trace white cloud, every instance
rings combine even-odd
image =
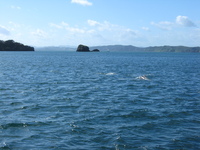
[[[189,19],[187,16],[178,16],[177,15],[176,20],[175,22],[164,21],[158,22],[160,23],[151,22],[151,25],[155,26],[163,30],[171,30],[175,27],[179,27],[176,25],[180,25],[186,27],[195,27],[196,25],[190,20]]]
[[[151,30],[147,27],[142,27],[142,30],[148,31]]]
[[[131,29],[127,28],[129,29],[125,29],[125,32],[128,34],[132,36],[136,36],[137,35],[137,31],[135,31]]]
[[[88,20],[87,22],[89,26],[96,28],[96,30],[101,31],[105,31],[105,30],[109,31],[114,30],[117,28],[122,28],[120,26],[112,24],[107,21],[101,22],[102,23],[92,20]]]
[[[62,22],[61,25],[64,26],[69,26],[69,24],[65,22]]]
[[[87,21],[90,26],[93,26],[100,25],[100,23],[96,21],[92,20],[89,20]]]
[[[163,21],[158,23],[152,22],[151,21],[151,25],[155,26],[163,30],[172,30],[172,28],[174,25],[174,23],[166,21]]]
[[[11,21],[8,23],[12,26],[13,31],[14,29],[13,28],[17,28],[21,27],[21,25],[17,23]]]
[[[11,8],[14,9],[21,10],[21,7],[12,5]]]
[[[53,23],[48,24],[51,26],[49,27],[53,27],[58,29],[62,29],[63,27],[60,25],[55,24]]]
[[[37,30],[30,33],[35,36],[44,38],[47,37],[47,33],[40,29],[37,29]]]
[[[105,41],[105,39],[111,43],[131,44],[135,39],[140,38],[139,32],[129,28],[122,26],[114,24],[111,23],[107,21],[101,22],[100,22],[93,20],[88,20],[88,25],[93,28],[94,32],[92,33],[95,33],[101,36]],[[95,36],[94,38],[96,38]],[[103,44],[103,41],[102,42]]]
[[[69,43],[70,40],[72,42],[70,43],[79,42],[75,44],[82,43],[84,43],[90,45],[95,45],[114,44],[121,44],[126,43],[124,44],[129,44],[139,37],[140,37],[139,32],[126,27],[110,23],[111,22],[106,21],[100,22],[93,20],[87,20],[87,26],[80,26],[74,25],[74,26],[67,24],[69,23],[62,22],[57,24],[53,23],[49,24],[52,29],[54,29],[50,31],[53,31],[52,36],[57,36],[57,34],[61,35],[63,35],[59,37],[65,37],[65,41],[67,38]]]
[[[71,0],[71,3],[74,3],[86,6],[91,6],[93,4],[87,0]]]
[[[177,16],[176,19],[176,23],[183,26],[188,27],[195,27],[196,25],[190,20],[189,19],[187,16]]]
[[[63,29],[71,33],[83,33],[87,32],[83,29],[76,27],[71,27],[68,23],[62,22],[60,24],[56,24],[52,23],[49,24],[51,28],[52,27],[59,29]]]
[[[82,33],[80,34],[87,32],[83,29],[74,27],[66,27],[65,29],[70,32],[75,33]]]
[[[3,26],[0,25],[0,34],[2,35],[6,35],[6,36],[10,35],[10,31]]]
[[[124,28],[123,30],[122,27],[120,32],[115,32],[115,37],[118,37],[118,39],[115,39],[120,43],[122,43],[130,45],[132,43],[136,42],[136,39],[137,41],[140,37],[139,32],[128,28]]]

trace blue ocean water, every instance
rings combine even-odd
[[[69,52],[0,52],[0,150],[41,150],[45,149],[52,150],[159,150],[195,150],[200,149],[200,53],[139,53],[117,52],[83,53]]]

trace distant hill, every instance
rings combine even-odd
[[[118,52],[122,51],[127,52],[195,52],[199,53],[200,51],[200,47],[195,47],[177,46],[161,46],[143,47],[137,47],[130,45],[109,45],[105,46],[92,46],[91,45],[90,50],[94,49],[98,49],[102,52]],[[76,51],[77,49],[77,47],[59,46],[51,46],[47,47],[35,47],[35,50],[38,51]]]
[[[149,47],[145,48],[145,51],[154,52],[200,52],[200,47],[193,47],[179,46],[155,46],[153,47]]]
[[[139,52],[144,51],[144,49],[139,47],[137,47],[130,45],[109,45],[107,46],[95,46],[90,48],[93,49],[99,49],[101,51],[111,51],[109,52],[116,51],[120,51],[135,52]]]
[[[194,47],[178,46],[161,46],[145,47],[137,47],[130,45],[125,46],[123,45],[109,45],[107,46],[95,46],[90,48],[95,49],[99,49],[101,51],[108,51],[112,52],[113,51],[117,51],[121,52],[119,51],[135,52],[200,52],[200,47]]]
[[[101,51],[102,52],[115,52],[113,51],[121,52],[119,51],[126,52],[191,52],[200,53],[200,47],[196,47],[178,46],[159,46],[141,47],[137,47],[130,45],[109,45],[105,46],[91,46],[90,49],[97,49]],[[0,40],[0,51],[35,51],[33,50],[42,51],[76,51],[77,49],[76,47],[62,46],[58,46],[40,47],[35,47],[35,50],[34,47],[29,46],[10,40],[4,41]]]
[[[0,51],[34,51],[34,47],[29,46],[16,42],[12,40],[10,40],[4,41],[0,40]]]

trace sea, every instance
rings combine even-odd
[[[200,53],[165,53],[143,52],[69,52],[65,51],[57,52],[34,51],[36,52],[0,52],[0,150],[200,150]]]

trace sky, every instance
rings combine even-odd
[[[181,45],[188,46],[200,46],[200,0],[0,0],[0,40],[13,40],[27,45],[39,47],[48,46],[76,46],[80,44],[84,44],[90,46],[115,45],[130,45],[142,47],[153,46],[161,46],[166,45],[177,46]]]

